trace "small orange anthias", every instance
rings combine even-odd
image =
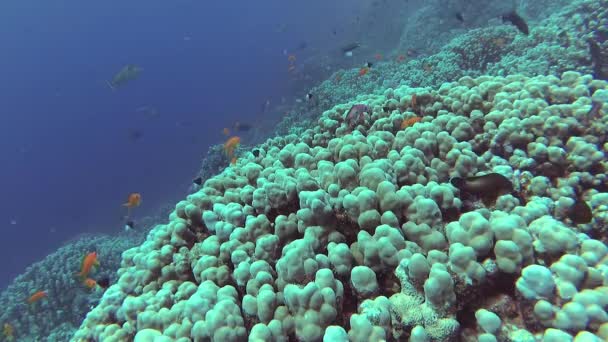
[[[83,283],[87,288],[92,289],[97,285],[97,283],[94,279],[90,278],[86,278]]]
[[[81,269],[80,273],[77,274],[79,278],[83,280],[84,281],[88,276],[93,267],[97,267],[99,266],[99,262],[97,258],[97,253],[95,252],[91,252],[89,253],[83,257],[81,265]]]
[[[30,304],[32,304],[42,299],[43,298],[47,297],[47,295],[46,291],[37,291],[28,298],[27,301]]]
[[[235,164],[237,159],[234,153],[237,147],[239,146],[240,142],[240,137],[236,136],[233,136],[228,139],[224,145],[224,151],[227,157],[230,158],[231,164],[233,165]]]
[[[363,76],[367,74],[369,70],[369,68],[367,67],[362,67],[359,71],[358,75],[361,76]]]
[[[131,209],[138,206],[142,203],[141,202],[142,197],[140,193],[130,193],[128,197],[127,202],[123,204],[123,206],[127,207],[127,213],[126,218],[129,219],[131,215]]]
[[[125,206],[129,208],[131,208],[139,206],[141,202],[141,194],[139,193],[133,193],[129,194],[127,202],[122,205]]]
[[[422,118],[418,116],[414,116],[403,120],[401,124],[401,129],[404,129],[413,125],[416,123],[421,121],[422,119]]]

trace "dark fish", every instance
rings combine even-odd
[[[97,285],[101,286],[100,287],[105,289],[109,287],[110,283],[110,279],[108,276],[104,276],[97,280],[96,281]]]
[[[352,51],[360,47],[360,45],[358,42],[354,42],[344,46],[341,48],[342,52],[346,54],[350,52],[351,54],[352,52]]]
[[[313,95],[312,93],[308,93],[306,96],[306,99],[309,101],[313,99]]]
[[[581,199],[577,199],[574,205],[570,208],[568,216],[572,221],[573,223],[578,224],[585,224],[591,222],[593,217],[591,209],[585,201]]]
[[[138,78],[139,75],[143,69],[137,66],[129,64],[125,66],[113,77],[111,81],[107,81],[107,85],[113,90],[114,90],[118,87]]]
[[[298,46],[296,50],[302,50],[307,48],[308,47],[308,43],[306,41],[302,41]]]
[[[366,62],[365,66],[368,68],[371,68],[373,65],[374,64],[370,62]]]
[[[250,130],[254,127],[251,124],[239,122],[236,122],[234,125],[233,129],[236,131],[245,132]]]
[[[357,104],[352,106],[345,116],[345,121],[351,129],[365,122],[365,113],[371,114],[372,113],[371,109],[367,106],[363,104]]]
[[[464,20],[463,13],[461,12],[456,12],[455,14],[455,18],[462,23],[464,22]]]
[[[132,128],[128,130],[128,139],[133,142],[139,141],[143,136],[143,134],[140,130],[135,128]]]
[[[260,150],[258,149],[254,149],[253,148],[252,153],[254,156],[255,157],[257,158],[260,154]]]
[[[391,109],[387,106],[385,106],[381,109],[383,109],[383,111],[388,113],[390,110]]]
[[[592,101],[592,105],[591,108],[587,114],[588,118],[592,118],[598,115],[600,110],[601,109],[603,105],[601,102],[597,101]]]
[[[503,22],[509,22],[513,25],[521,32],[528,36],[529,32],[529,29],[527,24],[525,20],[518,14],[515,11],[508,13],[501,16]]]
[[[608,80],[608,66],[606,62],[605,58],[602,53],[601,48],[594,40],[588,38],[588,41],[593,68],[593,74],[594,78],[605,80]]]
[[[470,194],[482,197],[496,197],[499,195],[513,192],[513,186],[511,181],[504,176],[498,173],[490,173],[485,175],[463,178],[455,177],[450,180],[450,183],[461,191]]]
[[[195,178],[193,181],[193,183],[200,186],[202,183],[202,177],[198,176],[200,177]]]
[[[128,220],[125,224],[125,231],[129,231],[134,229],[135,228],[135,224],[133,220]]]

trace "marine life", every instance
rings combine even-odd
[[[462,12],[457,12],[455,13],[455,17],[459,22],[463,23],[464,21],[464,17]]]
[[[382,60],[382,54],[378,53],[374,55],[374,58],[378,61]]]
[[[124,230],[127,232],[133,230],[135,228],[135,224],[133,220],[127,220],[125,224]]]
[[[104,276],[100,278],[96,281],[96,283],[97,285],[104,289],[108,288],[110,283],[110,279],[108,276]]]
[[[352,57],[353,53],[354,50],[360,47],[360,45],[358,42],[354,42],[343,46],[341,49],[341,50],[345,56],[350,57]]]
[[[140,130],[136,128],[130,128],[128,131],[128,139],[133,142],[135,142],[139,140],[143,137],[143,132]]]
[[[345,116],[345,121],[351,129],[355,127],[360,124],[365,122],[365,113],[371,114],[371,109],[367,105],[361,104],[357,104],[352,106]]]
[[[252,152],[253,156],[257,158],[260,154],[260,150],[256,148],[257,149],[253,149]]]
[[[107,85],[113,90],[119,87],[124,85],[129,82],[138,78],[140,74],[143,69],[139,67],[134,65],[128,64],[123,67],[112,79],[111,81],[107,81]]]
[[[234,153],[236,149],[240,144],[240,137],[236,136],[232,136],[234,137],[229,138],[224,145],[224,151],[226,155],[230,160],[230,162],[233,166],[236,162],[236,158],[234,154]]]
[[[402,129],[404,129],[413,125],[418,122],[419,122],[423,119],[422,118],[418,116],[414,116],[403,120],[400,127]]]
[[[369,69],[368,67],[362,67],[359,71],[358,75],[361,77],[362,76],[366,75],[368,73]]]
[[[196,177],[193,181],[193,184],[195,184],[199,186],[202,185],[202,181],[203,181],[202,177],[198,176],[200,177]]]
[[[513,25],[521,32],[528,36],[529,32],[528,26],[525,20],[518,14],[514,11],[508,13],[501,16],[503,22],[509,22]]]
[[[89,289],[93,289],[97,284],[95,280],[91,278],[86,278],[83,282],[84,285]]]
[[[125,206],[129,208],[131,208],[139,206],[141,202],[141,194],[139,193],[133,193],[129,194],[127,202],[123,203],[123,206]]]
[[[398,55],[396,59],[397,63],[403,62],[406,58],[406,56],[402,54]]]
[[[309,101],[313,99],[313,94],[311,93],[307,93],[306,96],[306,100]]]
[[[32,304],[48,296],[46,291],[37,291],[28,298],[27,301],[30,304]]]
[[[234,125],[233,128],[234,132],[235,131],[245,132],[251,130],[253,127],[253,125],[246,123],[237,121]]]
[[[484,198],[495,198],[500,195],[513,192],[513,186],[511,181],[504,176],[498,173],[490,173],[485,175],[463,178],[457,177],[453,177],[450,181],[451,184],[462,192]]]
[[[582,199],[578,198],[574,204],[569,211],[568,216],[573,223],[578,224],[585,224],[591,222],[593,216],[592,211],[588,204]]]
[[[91,252],[89,253],[83,257],[81,265],[81,270],[78,274],[78,278],[79,276],[83,280],[87,278],[92,269],[99,266],[99,262],[97,258],[97,253],[95,252]]]

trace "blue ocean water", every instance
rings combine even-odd
[[[369,5],[366,1],[326,1],[288,2],[272,0],[258,2],[246,1],[132,1],[126,2],[30,1],[4,1],[0,6],[0,157],[0,230],[0,258],[4,261],[0,273],[0,288],[29,264],[42,258],[67,240],[84,233],[114,233],[122,229],[125,209],[122,205],[130,192],[142,193],[142,205],[133,211],[134,219],[157,213],[161,207],[183,198],[209,145],[223,142],[222,128],[237,122],[260,122],[260,106],[268,100],[274,102],[294,96],[287,72],[286,54],[296,50],[298,59],[332,50],[362,29],[352,25],[356,12]],[[127,63],[144,68],[139,78],[113,91],[106,84]],[[334,35],[330,34],[337,26],[341,30]]]

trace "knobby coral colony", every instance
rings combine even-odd
[[[608,82],[568,71],[560,77],[549,76],[465,77],[436,89],[399,87],[354,103],[340,104],[322,114],[317,126],[302,133],[273,138],[258,147],[265,152],[257,157],[247,153],[237,165],[206,181],[201,189],[177,204],[168,224],[155,227],[141,246],[124,251],[118,281],[107,290],[98,306],[91,310],[75,335],[74,340],[121,341],[147,341],[164,334],[169,340],[218,341],[303,341],[454,340],[466,336],[481,340],[554,341],[582,340],[597,341],[608,339],[608,252],[606,232],[608,225],[608,191],[606,149]],[[416,111],[424,120],[401,130],[403,118],[412,117],[411,99],[414,93],[417,99]],[[571,215],[578,207],[589,212],[587,219]],[[596,119],[582,125],[592,107],[597,110]],[[369,121],[360,115],[368,110]]]

